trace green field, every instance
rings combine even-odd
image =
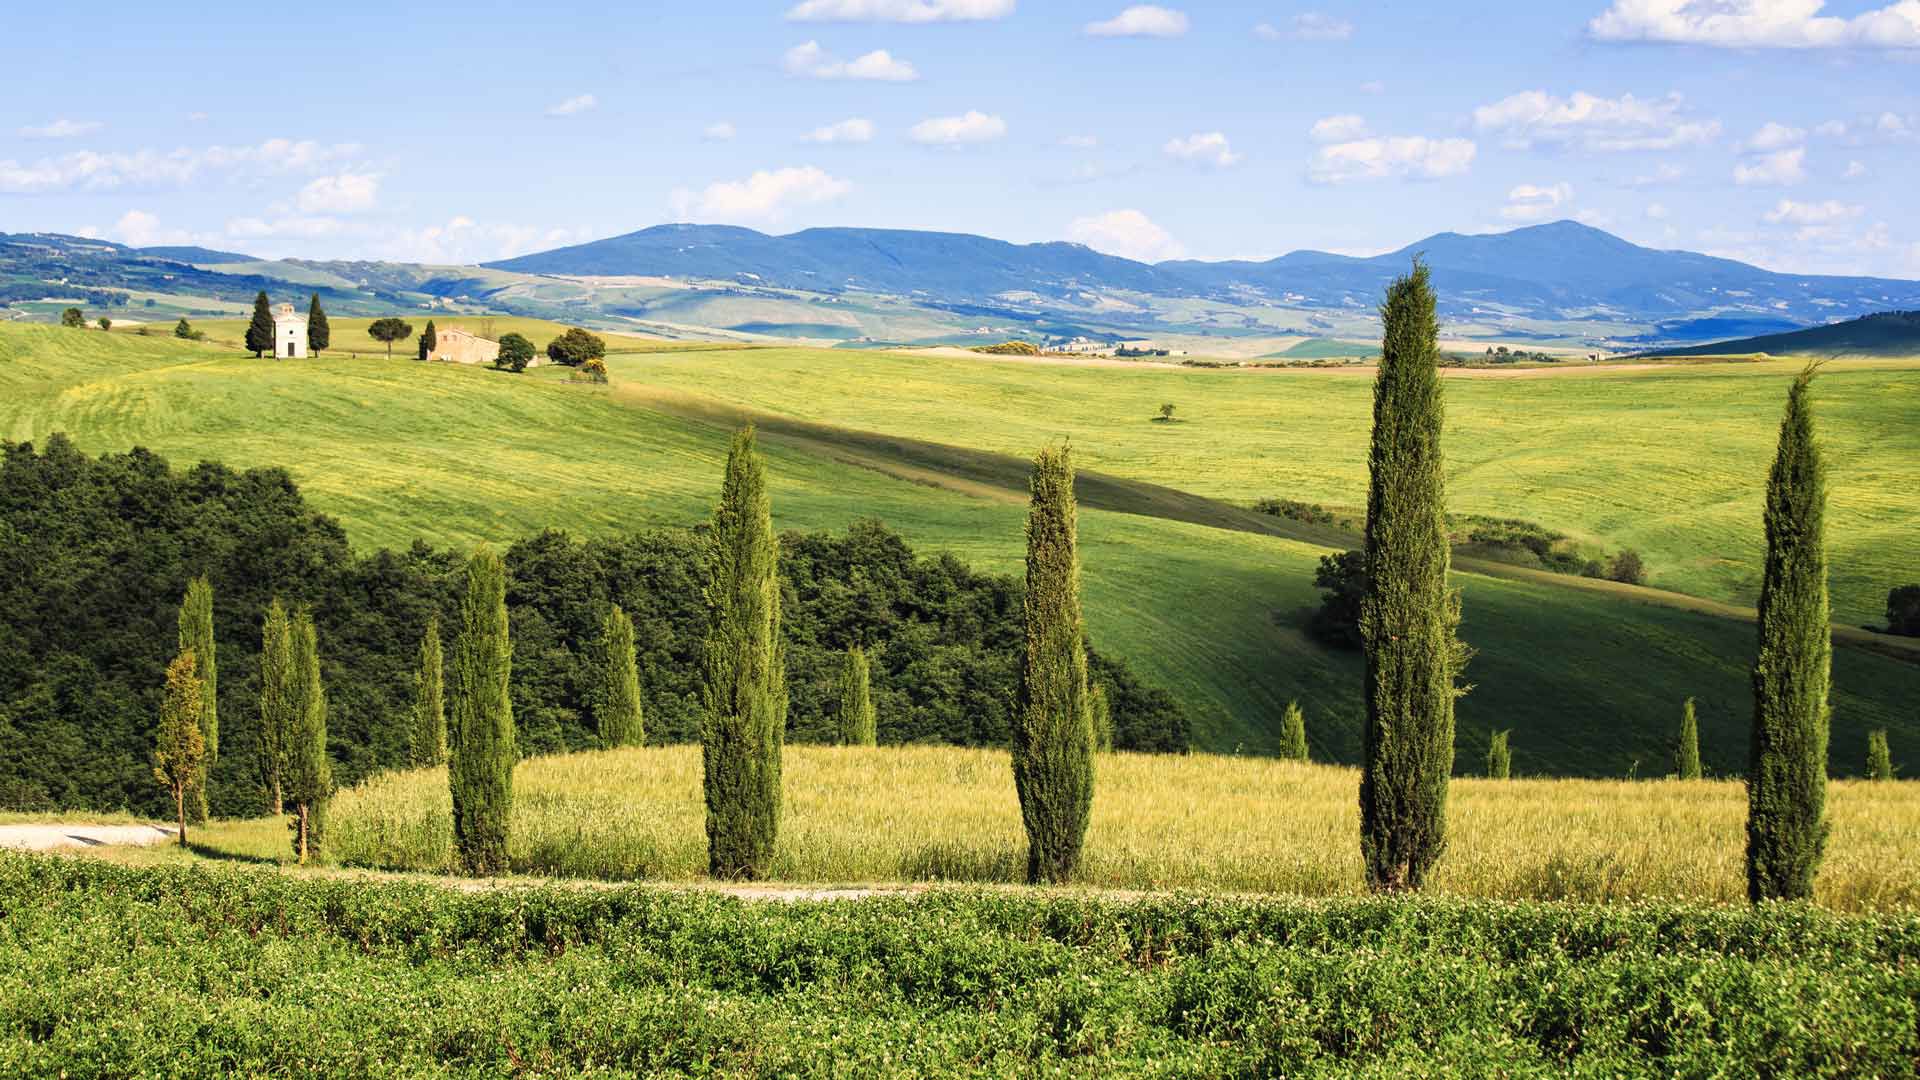
[[[820,350],[750,350],[613,356],[611,389],[566,383],[557,370],[515,375],[475,368],[335,356],[303,362],[262,361],[208,344],[46,327],[0,325],[0,434],[19,442],[66,430],[89,453],[147,446],[180,464],[213,458],[237,466],[286,465],[317,507],[340,518],[359,547],[510,541],[549,525],[592,533],[698,521],[710,511],[738,403],[840,418],[887,432],[1026,454],[1045,438],[1070,435],[1083,464],[1226,499],[1281,493],[1336,502],[1358,499],[1367,380],[1337,373],[1274,375],[1031,366]],[[1200,749],[1270,751],[1284,702],[1299,697],[1313,719],[1316,756],[1350,762],[1358,759],[1358,658],[1314,645],[1300,629],[1322,546],[1261,532],[1272,520],[1169,490],[1088,477],[1081,520],[1088,624],[1096,642],[1189,704]],[[1480,651],[1460,711],[1462,765],[1473,763],[1491,729],[1513,727],[1517,771],[1585,775],[1662,774],[1681,698],[1700,697],[1703,749],[1711,771],[1744,768],[1752,629],[1739,621],[1560,579],[1466,575],[1466,636]],[[1763,464],[1780,386],[1746,367],[1693,384],[1665,372],[1639,377],[1451,381],[1456,425],[1471,417],[1548,442],[1546,449],[1506,446],[1512,464],[1458,467],[1475,453],[1454,436],[1459,509],[1523,514],[1569,532],[1637,541],[1565,520],[1553,507],[1641,524],[1618,504],[1653,507],[1675,538],[1749,531],[1747,496],[1710,496],[1702,479],[1660,487],[1650,472],[1690,477],[1683,454],[1662,445],[1660,470],[1633,461],[1655,450],[1653,436],[1620,430],[1632,388],[1666,386],[1665,434],[1684,428],[1676,388],[1694,387],[1710,420],[1724,397],[1743,399],[1762,433],[1741,442]],[[835,530],[862,516],[880,517],[924,551],[947,549],[988,570],[1018,572],[1024,504],[1016,460],[933,455],[886,438],[768,438],[777,526]],[[1905,369],[1837,372],[1821,385],[1828,437],[1844,448],[1877,433],[1887,450],[1866,473],[1857,452],[1837,452],[1833,540],[1848,558],[1911,567],[1912,540],[1899,529],[1920,455],[1895,451],[1916,439],[1902,409],[1920,383]],[[1866,729],[1890,727],[1897,761],[1920,745],[1920,667],[1846,648],[1836,658],[1834,770],[1856,775]],[[1684,585],[1662,548],[1643,542],[1659,584]],[[1496,506],[1476,486],[1531,492],[1520,508]],[[1728,451],[1707,449],[1715,477],[1743,476]],[[1629,479],[1589,500],[1611,459]],[[1180,403],[1181,424],[1149,423],[1161,399]],[[1845,393],[1855,379],[1876,380],[1883,397]],[[1886,546],[1861,545],[1855,525]],[[1563,443],[1580,430],[1584,451]]]

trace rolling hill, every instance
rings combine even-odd
[[[1782,357],[1840,358],[1853,357],[1920,357],[1920,311],[1888,311],[1818,327],[1717,342],[1691,347],[1654,350],[1644,355],[1669,357],[1766,355]]]

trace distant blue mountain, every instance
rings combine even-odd
[[[1447,313],[1670,325],[1682,331],[1694,320],[1723,314],[1806,326],[1891,308],[1920,306],[1920,282],[1873,278],[1780,274],[1722,258],[1640,247],[1596,228],[1563,221],[1488,235],[1438,234],[1386,255],[1362,258],[1303,250],[1266,261],[1140,263],[1065,243],[1017,245],[966,234],[844,228],[813,229],[778,237],[739,227],[671,225],[489,264],[496,269],[547,275],[644,275],[745,281],[825,292],[856,290],[911,296],[943,303],[977,303],[1019,291],[1060,298],[1089,290],[1125,290],[1167,296],[1253,296],[1305,306],[1375,305],[1386,285],[1419,255],[1431,266]]]

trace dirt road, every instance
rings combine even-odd
[[[0,825],[0,848],[40,851],[122,845],[142,846],[174,841],[175,830],[152,825],[108,825],[48,823]]]

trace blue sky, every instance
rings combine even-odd
[[[1026,241],[1073,239],[1129,257],[1267,257],[1300,248],[1376,253],[1445,229],[1473,232],[1574,216],[1643,244],[1710,251],[1789,271],[1920,276],[1920,0],[1598,0],[1473,4],[1124,3],[1119,0],[802,0],[690,4],[334,3],[282,10],[216,0],[192,5],[90,4],[85,22],[10,19],[8,91],[0,101],[0,231],[78,231],[138,244],[196,243],[272,256],[478,261],[678,220],[736,223],[778,233],[820,224],[945,229]]]

